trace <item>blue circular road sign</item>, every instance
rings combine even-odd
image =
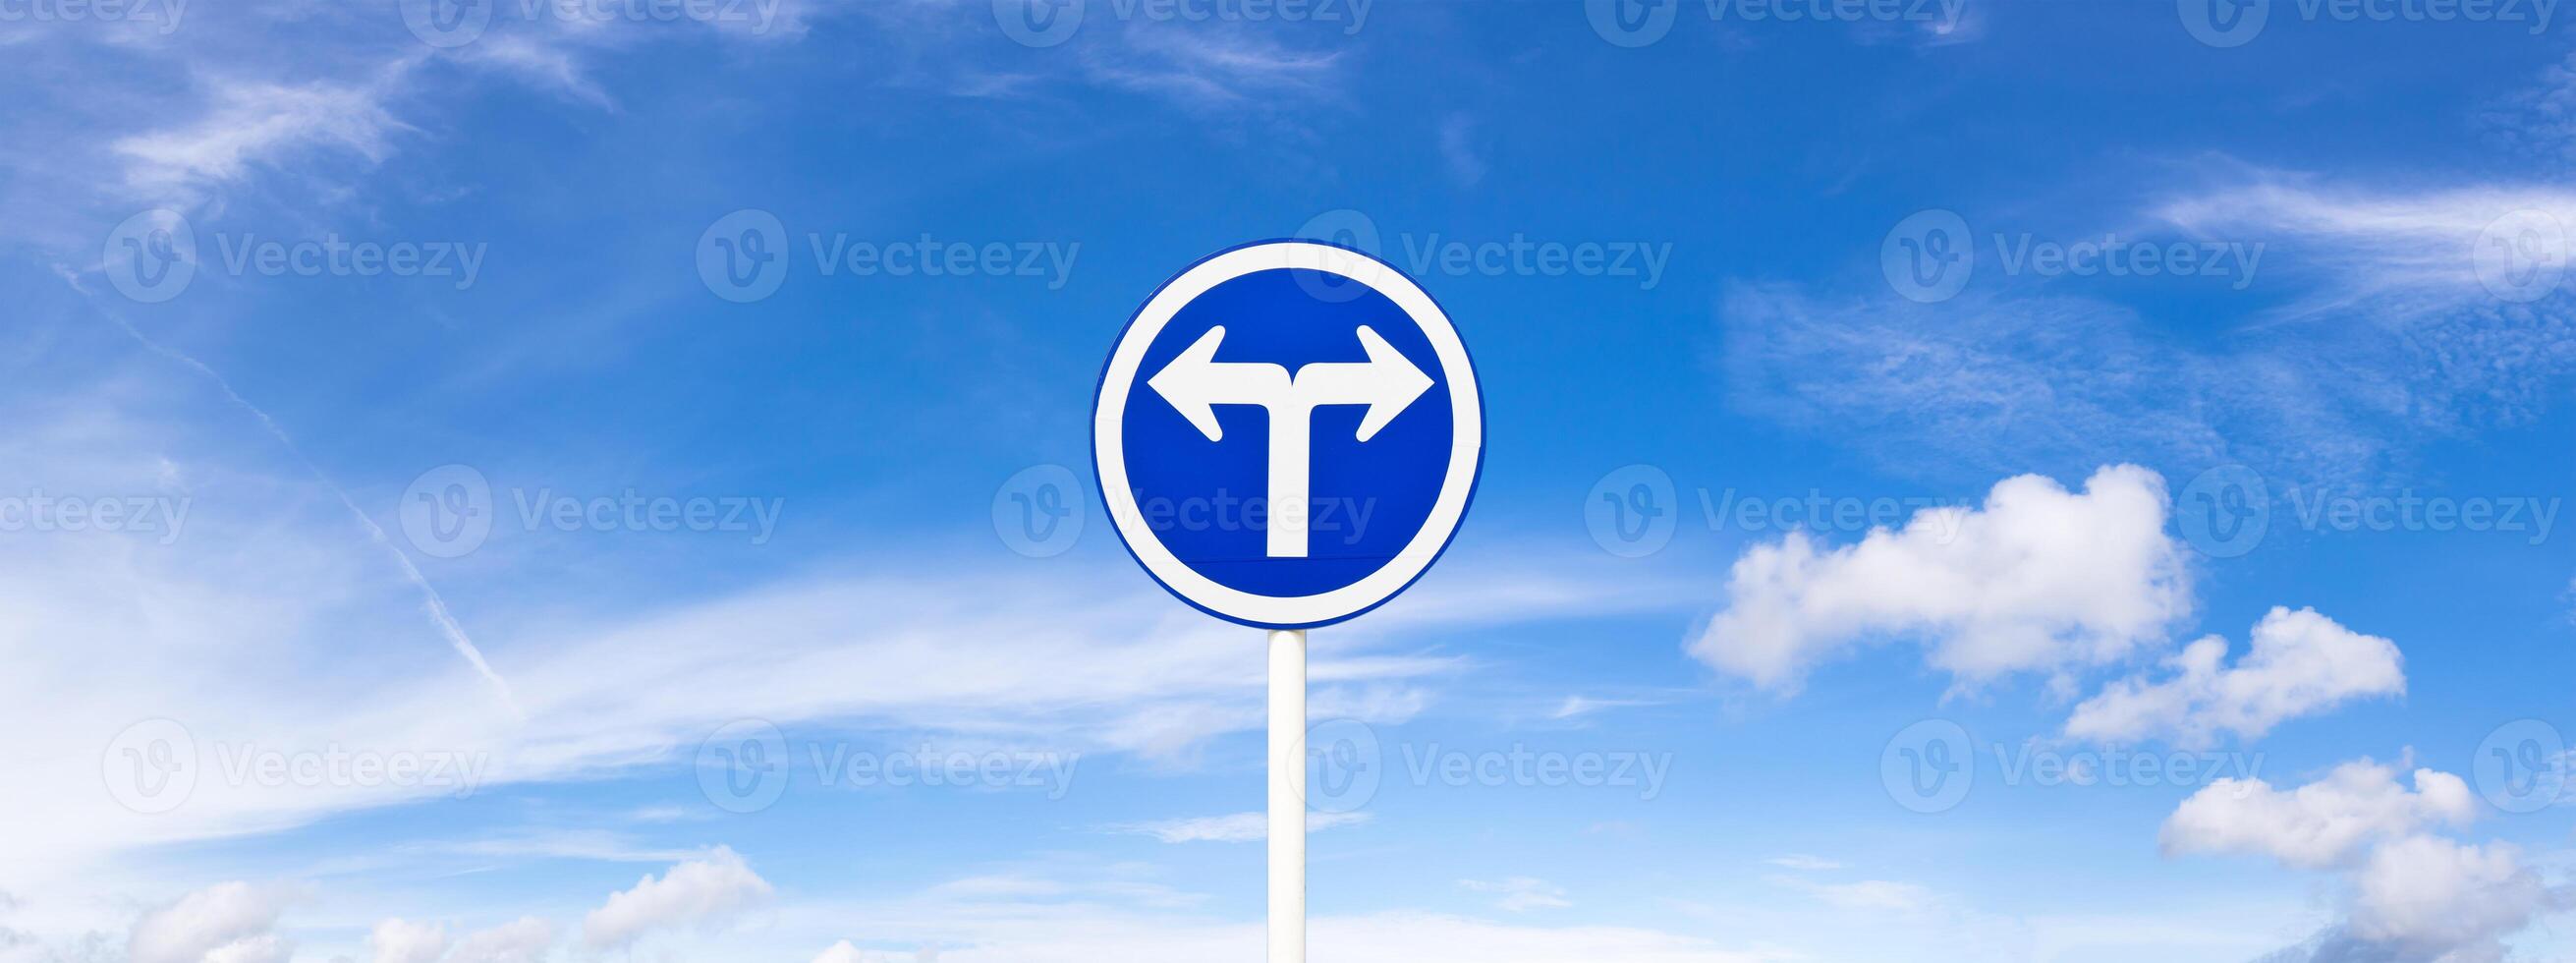
[[[1114,528],[1130,552],[1163,587],[1204,612],[1264,628],[1305,628],[1343,621],[1384,603],[1415,581],[1445,549],[1467,510],[1481,466],[1483,423],[1480,393],[1465,346],[1447,315],[1420,286],[1391,266],[1360,252],[1312,240],[1258,242],[1221,252],[1186,269],[1147,300],[1115,344],[1099,386],[1093,422],[1095,469]]]

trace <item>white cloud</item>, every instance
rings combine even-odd
[[[2378,451],[2338,405],[2320,397],[2298,371],[2241,359],[2209,357],[2159,341],[2147,320],[2128,307],[2066,294],[1991,296],[1972,290],[1949,302],[1924,306],[1883,291],[1864,298],[1814,297],[1786,284],[1749,284],[1729,287],[1719,312],[1725,328],[1724,382],[1735,407],[1788,425],[1825,432],[1879,458],[1889,469],[1943,481],[1963,472],[2082,471],[2116,459],[2197,466],[2234,461],[2312,469],[2370,460]]]
[[[2179,195],[2160,204],[2153,213],[2179,228],[2198,235],[2258,238],[2299,245],[2302,263],[2327,267],[2336,279],[2316,304],[2349,305],[2380,298],[2383,307],[2415,312],[2489,297],[2476,269],[2480,233],[2500,218],[2518,211],[2544,212],[2564,224],[2576,222],[2576,192],[2550,186],[2493,183],[2385,192],[2338,186],[2309,177],[2245,167],[2225,186]]]
[[[292,956],[292,946],[276,934],[267,933],[218,946],[206,952],[200,963],[288,963]]]
[[[2534,873],[2520,865],[2516,849],[2503,843],[2470,846],[2419,834],[2379,846],[2355,875],[2350,924],[2354,932],[2365,939],[2395,944],[2418,956],[2460,962],[2501,960],[2506,953],[2499,939],[2522,929],[2537,914],[2558,901]]]
[[[2413,772],[2413,792],[2399,785],[2394,769],[2364,759],[2342,765],[2317,782],[2284,793],[2262,782],[2221,779],[2188,798],[2167,821],[2162,837],[2166,853],[2243,853],[2268,855],[2291,867],[2338,870],[2347,885],[2344,918],[2310,941],[2266,959],[2322,961],[2394,960],[2489,963],[2505,958],[2504,939],[2565,902],[2563,894],[2545,885],[2508,844],[2464,844],[2430,834],[2437,827],[2466,825],[2477,813],[2477,802],[2461,778],[2425,768]]]
[[[1649,700],[1602,698],[1575,695],[1567,697],[1547,718],[1558,721],[1574,719],[1609,709],[1638,707],[1658,704]]]
[[[128,936],[127,955],[131,963],[281,963],[291,955],[291,948],[274,931],[279,917],[289,900],[287,891],[237,881],[222,883],[187,895],[173,903],[142,915]]]
[[[1113,42],[1083,44],[1079,49],[1083,71],[1092,82],[1154,95],[1194,109],[1221,109],[1299,101],[1328,96],[1336,90],[1342,53],[1289,48],[1259,32],[1132,23],[1119,30]]]
[[[582,923],[583,942],[593,949],[620,948],[655,930],[716,925],[773,893],[771,885],[753,872],[745,861],[728,847],[718,847],[705,857],[676,864],[658,878],[647,875],[633,888],[612,894],[603,906],[589,913]]]
[[[1765,860],[1770,864],[1799,871],[1828,871],[1843,868],[1843,864],[1837,861],[1804,854],[1791,854]]]
[[[925,948],[910,954],[873,953],[860,950],[848,940],[841,940],[814,958],[813,963],[895,963],[900,960],[909,960],[915,963],[936,963],[940,958],[939,951],[934,948]]]
[[[1247,812],[1228,815],[1118,824],[1108,828],[1113,832],[1151,836],[1167,843],[1202,842],[1251,842],[1267,839],[1267,814],[1260,812]],[[1310,833],[1338,827],[1362,824],[1370,819],[1366,812],[1308,812],[1305,818],[1306,828]]]
[[[1802,531],[1748,550],[1731,568],[1726,604],[1689,648],[1692,654],[1716,669],[1776,690],[1794,690],[1812,666],[1863,642],[1911,637],[1925,644],[1929,662],[1969,683],[2019,671],[2053,672],[2117,661],[2156,639],[2191,606],[2180,546],[2164,533],[2168,502],[2162,478],[2142,467],[2114,466],[2097,470],[2077,494],[2042,476],[2020,476],[1996,483],[1982,508],[1948,507],[1921,510],[1902,531],[1874,530],[1857,545],[1826,549]]]
[[[2224,666],[2227,641],[2214,635],[2193,642],[2168,661],[2176,673],[2162,681],[2152,682],[2142,675],[2112,683],[2075,709],[2064,730],[2072,737],[2121,741],[2168,734],[2187,747],[2205,746],[2226,732],[2247,739],[2259,738],[2281,721],[2329,709],[2358,697],[2403,695],[2406,685],[2400,652],[2389,639],[2354,632],[2311,609],[2273,608],[2253,629],[2250,651],[2233,666]]]
[[[328,149],[353,153],[374,164],[390,153],[392,135],[410,129],[387,112],[382,102],[382,83],[398,80],[410,67],[399,61],[388,68],[386,81],[349,84],[319,81],[297,85],[224,79],[212,83],[212,105],[204,117],[183,126],[132,135],[114,141],[112,150],[129,160],[124,175],[127,186],[150,200],[186,202],[197,188],[241,180],[255,167],[301,150]]]
[[[2539,224],[2560,265],[2576,242],[2576,190],[2542,182],[2437,182],[2362,186],[2202,157],[2189,164],[2198,179],[2142,200],[2146,229],[2121,221],[2064,235],[2265,246],[2272,253],[2248,279],[2274,308],[2252,317],[2223,318],[2224,339],[2175,338],[2133,307],[2084,293],[2086,286],[2000,275],[1992,257],[1977,262],[1973,286],[1946,303],[1918,306],[1875,284],[1861,297],[1818,297],[1781,283],[1730,287],[1719,312],[1726,331],[1725,380],[1741,408],[1799,426],[1828,428],[1899,470],[1921,474],[1956,465],[2022,471],[2118,458],[2198,468],[2240,462],[2282,483],[2335,484],[2384,481],[2393,450],[2477,424],[2521,424],[2549,407],[2576,373],[2575,270],[2534,304],[2504,303],[2492,289],[2499,237],[2483,236],[2507,214]],[[1964,212],[1977,238],[2016,228]]]
[[[1624,963],[1759,963],[1795,959],[1789,952],[1725,949],[1703,938],[1639,928],[1612,926],[1541,927],[1513,925],[1461,916],[1400,911],[1358,916],[1323,916],[1310,919],[1308,944],[1313,956],[1357,963],[1567,963],[1616,959]],[[1096,963],[1105,959],[1130,963],[1203,963],[1210,960],[1260,958],[1263,936],[1260,923],[1236,924],[1114,914],[1099,917],[1095,906],[1075,912],[1011,913],[985,918],[967,929],[957,948],[940,952],[939,963]],[[930,925],[947,930],[957,922],[942,920]]]
[[[412,922],[397,918],[389,918],[377,923],[367,939],[373,963],[435,963],[449,949],[449,938],[444,926]]]
[[[455,950],[444,963],[537,963],[547,958],[555,941],[555,924],[541,918],[527,915],[511,922],[469,934],[458,941]]]
[[[1495,880],[1461,880],[1459,885],[1469,891],[1497,895],[1496,906],[1506,912],[1521,913],[1543,909],[1563,909],[1572,906],[1564,889],[1534,877],[1516,876]]]
[[[2413,791],[2399,784],[2394,768],[2365,759],[2342,764],[2320,780],[2285,792],[2260,779],[2219,778],[2183,801],[2162,827],[2161,843],[2166,854],[2211,853],[2251,853],[2271,856],[2286,864],[2304,868],[2347,866],[2367,844],[2414,833],[2432,825],[2465,825],[2476,816],[2476,798],[2459,776],[2421,768],[2412,773]]]
[[[1774,877],[1773,881],[1789,888],[1805,892],[1839,909],[1872,913],[1920,913],[1936,907],[1940,901],[1932,891],[1918,884],[1881,880],[1865,880],[1846,883],[1825,883],[1793,877]]]

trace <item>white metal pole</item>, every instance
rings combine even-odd
[[[1269,633],[1268,741],[1269,755],[1267,840],[1268,852],[1268,963],[1305,963],[1306,771],[1305,761],[1307,650],[1306,632],[1299,630],[1275,630]]]

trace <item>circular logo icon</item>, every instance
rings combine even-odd
[[[423,472],[404,490],[398,512],[402,531],[415,549],[434,558],[456,558],[472,553],[487,539],[494,522],[493,494],[484,475],[472,466],[451,463]]]
[[[2188,543],[2210,558],[2230,558],[2244,555],[2258,546],[2267,532],[2270,507],[2267,485],[2261,475],[2242,465],[2229,464],[2209,469],[2196,476],[2181,492],[2176,507],[2178,527]]]
[[[1920,813],[1939,813],[1955,807],[1965,798],[1975,779],[1973,749],[1967,731],[1957,723],[1941,719],[1929,719],[1910,724],[1887,743],[1880,762],[1882,783],[1890,798],[1905,809]]]
[[[493,15],[493,5],[502,0],[401,0],[400,9],[406,26],[415,37],[431,47],[445,49],[460,47],[479,38],[488,26]]]
[[[1587,18],[1596,34],[1609,43],[1623,48],[1636,48],[1651,45],[1663,39],[1673,27],[1678,9],[1683,0],[1585,0]]]
[[[1310,726],[1300,749],[1307,769],[1305,800],[1310,811],[1340,813],[1358,811],[1372,801],[1384,780],[1382,747],[1372,727],[1356,719],[1332,719]]]
[[[1127,325],[1104,370],[1093,423],[1096,481],[1124,546],[1166,590],[1210,614],[1260,628],[1309,628],[1357,616],[1403,591],[1438,558],[1463,520],[1482,464],[1483,414],[1472,365],[1456,329],[1428,293],[1395,269],[1357,251],[1310,241],[1282,240],[1231,248],[1191,266],[1153,295]],[[1309,294],[1315,272],[1361,283],[1357,296],[1337,301]]]
[[[784,735],[773,723],[758,719],[743,719],[725,724],[707,737],[696,752],[696,771],[702,794],[719,809],[744,815],[764,810],[777,802],[788,786],[790,758]]]
[[[1054,47],[1069,40],[1081,25],[1085,11],[1085,0],[992,0],[993,11],[997,22],[1005,34],[1021,45],[1033,48]]]
[[[1084,493],[1075,474],[1062,465],[1046,464],[1025,468],[1011,476],[996,490],[991,507],[994,529],[1004,544],[1019,554],[1034,558],[1046,558],[1061,554],[1075,545],[1084,524]]]
[[[1956,296],[1965,286],[1974,270],[1974,247],[1968,225],[1960,215],[1945,209],[1926,209],[1904,218],[1887,233],[1882,244],[1882,269],[1888,283],[1899,295],[1920,303],[1942,302]]]
[[[2268,18],[2270,0],[2177,0],[2179,17],[2186,31],[2196,40],[2209,47],[2221,49],[2238,47],[2250,42],[2261,33]]]
[[[198,750],[187,727],[173,720],[155,717],[129,725],[109,741],[101,759],[103,782],[109,794],[123,807],[138,814],[151,815],[170,812],[186,802],[197,784],[199,762]]]
[[[1360,252],[1374,259],[1381,256],[1381,235],[1372,219],[1362,212],[1351,209],[1336,209],[1316,215],[1303,224],[1294,236]],[[1361,297],[1380,279],[1366,264],[1354,264],[1364,275],[1356,278],[1320,270],[1309,270],[1298,273],[1302,291],[1321,301],[1339,303]],[[1319,267],[1322,262],[1318,258],[1314,264],[1301,264],[1300,267]]]
[[[2566,746],[2561,732],[2548,722],[2523,718],[2498,727],[2479,744],[2472,765],[2473,778],[2482,796],[2498,809],[2510,813],[2530,813],[2552,806],[2564,793],[2566,774]]]
[[[2567,235],[2558,219],[2547,211],[2526,209],[2509,212],[2486,225],[2475,242],[2473,261],[2476,275],[2492,296],[2510,303],[2530,303],[2555,292],[2566,270],[2569,252]]]
[[[136,214],[122,221],[108,236],[102,254],[102,267],[112,285],[123,295],[139,303],[160,303],[178,296],[192,280],[198,265],[196,242],[189,221],[175,210],[155,209]]]
[[[1653,465],[1633,464],[1617,469],[1602,477],[1587,494],[1583,506],[1585,521],[1595,543],[1613,555],[1634,558],[1653,554],[1664,548],[1673,536],[1678,516],[1674,484],[1667,473]]]
[[[749,303],[765,299],[777,290],[786,276],[789,251],[786,230],[778,217],[762,209],[742,209],[719,218],[703,232],[696,248],[697,271],[704,285],[719,298],[736,303]]]

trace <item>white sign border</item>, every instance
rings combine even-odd
[[[1095,469],[1114,527],[1131,554],[1167,589],[1196,606],[1227,619],[1266,628],[1310,628],[1342,621],[1370,610],[1410,586],[1444,550],[1468,508],[1481,466],[1483,419],[1479,389],[1467,352],[1451,321],[1426,292],[1392,266],[1353,250],[1311,241],[1263,241],[1219,253],[1189,268],[1150,298],[1124,330],[1104,370],[1095,403],[1093,430]],[[1136,505],[1123,459],[1123,417],[1147,349],[1179,310],[1215,286],[1251,273],[1296,267],[1338,275],[1377,291],[1405,312],[1431,343],[1447,385],[1454,429],[1449,462],[1431,512],[1410,542],[1382,567],[1348,586],[1309,596],[1265,596],[1228,587],[1195,572],[1162,545]]]

